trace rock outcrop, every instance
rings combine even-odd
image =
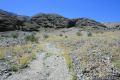
[[[77,18],[79,19],[75,19],[76,25],[74,25],[82,28],[91,28],[95,29],[106,28],[106,26],[101,23],[91,19],[85,18]]]

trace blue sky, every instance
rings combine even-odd
[[[120,0],[0,0],[0,9],[6,10],[12,12],[22,15],[28,15],[30,16],[40,12],[45,13],[56,13],[64,16],[69,18],[86,17],[94,19],[98,21],[105,22],[120,22]]]

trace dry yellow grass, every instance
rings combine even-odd
[[[28,54],[24,54],[26,55],[22,55],[18,60],[19,62],[17,63],[21,66],[25,66],[23,65],[29,64],[27,63],[31,60],[31,56]]]
[[[69,50],[65,47],[63,51],[63,55],[67,64],[69,69],[73,68],[72,67],[72,61],[69,54]]]
[[[0,59],[4,59],[5,53],[6,50],[2,47],[1,49],[0,47]]]
[[[0,59],[4,59],[5,55],[10,53],[6,53],[8,52],[11,52],[14,60],[15,60],[17,64],[14,64],[13,67],[16,68],[20,68],[26,65],[34,58],[35,58],[37,51],[41,49],[42,50],[47,52],[45,46],[46,43],[52,42],[61,43],[59,42],[66,43],[61,46],[61,49],[63,49],[63,55],[67,65],[70,71],[71,69],[71,72],[73,67],[72,63],[73,65],[69,52],[70,54],[70,50],[72,50],[72,51],[76,49],[76,48],[79,49],[78,55],[80,51],[80,55],[77,57],[82,56],[81,61],[81,65],[86,66],[87,66],[87,65],[89,61],[88,51],[89,49],[93,49],[95,45],[91,44],[90,43],[89,41],[101,41],[103,43],[100,43],[97,45],[102,44],[100,48],[99,48],[101,52],[102,53],[100,54],[105,53],[111,52],[112,56],[114,56],[114,58],[112,62],[115,67],[119,69],[120,69],[119,48],[120,47],[115,46],[111,46],[111,47],[105,44],[113,43],[111,42],[115,40],[120,40],[120,32],[106,32],[102,33],[92,33],[92,37],[84,36],[85,35],[79,36],[75,35],[77,34],[67,35],[67,34],[62,36],[62,37],[57,35],[51,34],[53,35],[49,35],[49,37],[41,41],[37,44],[36,43],[36,47],[32,49],[32,43],[30,43],[23,45],[18,45],[6,47],[5,48],[1,47],[0,48]],[[76,46],[72,46],[68,44],[71,43],[75,43],[80,41],[81,40],[83,41],[88,40],[88,41],[89,42],[87,42],[80,47],[81,46],[78,46],[74,45]],[[103,73],[107,74],[103,71],[102,71],[98,74],[101,76],[105,75]],[[76,76],[73,71],[72,75],[73,73],[73,80],[76,80]],[[71,47],[67,47],[68,45]],[[67,38],[64,37],[67,36]],[[97,53],[97,52],[98,51],[94,52]],[[49,56],[48,54],[47,56]],[[48,52],[49,54],[49,51]]]
[[[21,45],[17,45],[5,47],[3,48],[4,47],[0,47],[0,59],[4,59],[5,57],[9,55],[10,57],[11,55],[12,59],[13,60],[10,60],[15,62],[12,62],[12,66],[11,64],[12,68],[16,69],[21,68],[28,64],[30,61],[36,57],[36,55],[38,48],[37,49],[38,46],[33,47],[33,44],[32,43],[28,43],[28,44]]]
[[[95,33],[93,32],[91,37],[87,36],[83,34],[82,36],[77,36],[75,32],[75,34],[71,34],[71,35],[64,33],[66,34],[62,34],[62,36],[61,36],[54,34],[48,36],[50,37],[44,40],[46,42],[55,42],[61,44],[61,43],[65,45],[62,45],[63,51],[63,55],[67,65],[68,65],[69,68],[73,67],[72,65],[72,61],[69,53],[71,52],[69,51],[75,51],[73,50],[79,49],[78,53],[76,54],[79,54],[78,57],[80,56],[81,58],[80,57],[81,61],[81,64],[83,68],[87,66],[87,63],[88,65],[90,61],[88,60],[90,60],[89,53],[89,51],[91,51],[90,53],[93,53],[90,55],[93,55],[93,58],[96,59],[97,54],[104,55],[109,54],[115,57],[115,60],[112,61],[113,65],[117,68],[120,68],[120,63],[119,65],[120,61],[119,59],[120,57],[118,56],[119,54],[119,47],[115,45],[116,46],[110,46],[108,45],[114,42],[114,44],[116,40],[120,40],[120,34],[119,36],[120,32],[118,31],[114,31],[116,32],[108,31],[110,32],[105,32]],[[101,76],[105,75],[105,74],[107,75],[106,71],[99,71],[98,75]],[[78,44],[75,42],[77,42],[81,41],[86,44],[82,44],[82,46],[75,46]],[[70,45],[70,44],[74,43],[76,44],[74,45]],[[101,66],[102,66],[102,63],[98,64]],[[73,79],[76,78],[75,75]],[[67,47],[68,45],[70,46],[68,47]],[[118,59],[116,57],[117,55]],[[105,68],[105,66],[102,67]],[[64,37],[67,36],[66,38]],[[84,42],[85,41],[87,42]],[[93,44],[90,44],[91,43]],[[97,62],[96,63],[97,65]]]

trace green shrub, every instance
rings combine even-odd
[[[19,34],[15,32],[14,31],[11,35],[12,38],[18,38]]]
[[[45,34],[44,37],[45,38],[49,38],[49,35]]]
[[[83,35],[79,32],[77,32],[76,34],[77,36],[81,36]]]
[[[73,75],[72,78],[72,80],[77,80],[77,76],[75,75]]]
[[[46,59],[54,54],[50,53],[46,53],[44,59]]]
[[[8,38],[9,36],[5,34],[1,34],[1,38],[2,37]]]
[[[68,36],[65,36],[65,38],[68,38]]]
[[[113,26],[112,29],[118,29],[119,30],[120,29],[120,25],[116,25],[118,26]]]
[[[92,35],[92,33],[90,31],[88,34],[88,37],[91,37]]]
[[[18,64],[11,64],[11,69],[10,70],[15,72],[18,71],[19,67]]]
[[[115,68],[118,68],[116,69],[120,70],[120,60],[118,59],[112,59],[112,62]]]
[[[62,34],[58,35],[62,37],[64,35]]]
[[[37,42],[37,38],[32,34],[31,35],[27,35],[25,38],[26,41]]]

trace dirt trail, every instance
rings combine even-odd
[[[36,59],[30,63],[28,68],[21,70],[23,71],[17,72],[11,76],[4,80],[71,80],[71,74],[70,76],[69,71],[66,64],[63,56],[62,55],[62,49],[56,47],[54,44],[50,43],[46,43],[44,46],[45,50],[44,52],[39,52]],[[48,52],[52,54],[49,56],[46,55]]]

